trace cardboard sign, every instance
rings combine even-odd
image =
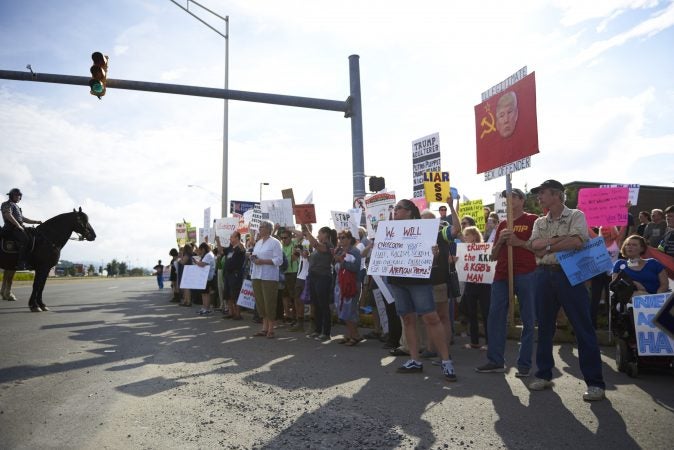
[[[633,308],[634,322],[636,334],[637,350],[639,356],[674,356],[674,340],[658,327],[652,320],[665,305],[669,293],[662,293],[642,296],[636,296],[632,298]]]
[[[484,208],[482,200],[478,200],[466,201],[460,205],[460,209],[459,213],[460,217],[467,215],[471,216],[475,220],[477,228],[482,232],[486,231],[485,230],[485,219]]]
[[[255,208],[252,210],[246,211],[244,214],[244,221],[248,224],[249,230],[255,232],[259,230],[259,226],[262,219],[262,214],[260,208]]]
[[[668,296],[670,297],[665,301],[665,303],[656,314],[653,320],[654,324],[664,332],[671,338],[674,339],[674,292]]]
[[[430,171],[441,171],[441,159],[439,137],[439,133],[435,133],[412,141],[413,171],[413,198],[424,197],[424,193],[423,174]]]
[[[370,275],[392,276],[412,278],[429,278],[433,261],[432,247],[436,244],[439,223],[439,219],[428,219],[424,220],[409,220],[381,221],[378,225],[368,271]]]
[[[508,87],[504,89],[492,89],[490,96],[474,107],[475,117],[477,173],[487,172],[527,158],[539,152],[538,143],[536,101],[535,72],[525,77],[526,69],[513,75],[518,80],[513,83],[507,83]]]
[[[384,297],[380,289],[375,288],[371,290],[377,308],[380,325],[384,333],[389,333],[388,321],[386,313],[386,305]]]
[[[611,271],[613,267],[611,259],[602,237],[597,237],[586,242],[582,249],[575,251],[568,251],[558,252],[555,254],[556,258],[561,265],[571,285],[574,286],[591,278],[601,273],[605,273]]]
[[[378,222],[393,219],[393,211],[396,201],[395,192],[379,192],[365,198],[367,234],[369,238],[375,237]]]
[[[507,219],[507,200],[506,196],[502,196],[502,192],[496,192],[495,195],[494,211],[498,214],[500,222]]]
[[[176,237],[177,243],[179,247],[183,247],[187,241],[187,224],[183,223],[177,223],[176,226]]]
[[[372,279],[377,285],[382,296],[388,304],[394,304],[395,300],[385,280],[382,276],[372,275]]]
[[[496,261],[491,261],[490,258],[492,247],[492,243],[476,243],[472,244],[466,243],[459,243],[457,246],[457,251],[456,255],[458,259],[456,266],[457,273],[459,281],[486,284],[492,284],[496,267]]]
[[[423,179],[424,183],[425,199],[429,202],[445,202],[449,195],[450,187],[449,172],[426,172]]]
[[[639,184],[608,184],[604,185],[600,185],[599,188],[606,188],[625,187],[629,189],[628,201],[632,206],[637,205],[638,197],[640,188]]]
[[[239,218],[233,217],[226,217],[226,218],[215,219],[215,235],[219,237],[221,242],[224,246],[228,246],[229,239],[233,232],[238,230],[240,221]]]
[[[429,202],[423,197],[417,197],[419,198],[414,198],[410,199],[417,207],[420,211],[422,211],[428,208],[428,206]]]
[[[359,208],[354,208],[345,212],[335,211],[331,211],[331,215],[335,229],[338,233],[343,230],[350,230],[352,235],[358,239],[359,234],[360,218],[363,211]]]
[[[628,199],[629,189],[624,187],[618,187],[614,188],[584,188],[579,190],[578,195],[578,208],[584,212],[588,226],[623,226],[627,224],[628,218],[627,203]]]
[[[261,212],[268,215],[269,220],[282,227],[294,228],[292,200],[290,199],[279,199],[275,200],[261,201]]]
[[[197,241],[197,228],[195,227],[188,226],[187,229],[187,239],[189,242],[196,243]]]
[[[207,283],[209,271],[210,270],[208,266],[200,267],[196,265],[184,265],[180,286],[181,289],[205,289]]]
[[[251,309],[256,309],[255,297],[252,285],[252,280],[244,279],[236,305]]]
[[[285,199],[290,199],[293,207],[295,206],[295,202],[293,190],[292,188],[287,188],[289,189],[284,189],[280,192],[282,192],[282,198]]]
[[[315,206],[312,204],[296,204],[293,208],[294,213],[297,224],[312,224],[316,223],[316,219]]]
[[[207,230],[210,226],[211,222],[211,208],[209,207],[204,209],[204,224],[203,228]]]

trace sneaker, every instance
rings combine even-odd
[[[398,373],[419,373],[423,371],[423,364],[414,360],[410,359],[401,366],[395,371]]]
[[[442,361],[442,372],[444,376],[447,381],[453,382],[457,381],[457,378],[454,369],[452,360]]]
[[[523,368],[518,368],[516,373],[515,376],[519,378],[524,378],[529,377],[530,373],[530,368],[526,368],[522,367]]]
[[[535,391],[540,391],[544,390],[553,386],[554,384],[552,381],[538,378],[535,378],[528,386],[529,389]]]
[[[315,339],[319,341],[324,342],[328,341],[332,338],[328,335],[323,334],[319,335],[315,338]]]
[[[595,401],[599,401],[605,399],[605,391],[603,388],[596,386],[589,386],[586,391],[583,395],[583,400],[588,402]]]
[[[475,369],[476,372],[481,373],[502,373],[505,371],[505,367],[502,365],[495,364],[491,362],[489,362],[485,364],[476,368]]]
[[[206,309],[201,308],[197,313],[197,314],[202,315],[204,315],[206,311]]]

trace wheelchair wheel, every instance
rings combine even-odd
[[[632,378],[636,378],[638,375],[638,365],[636,361],[629,363],[626,372],[628,376]]]
[[[621,372],[627,372],[630,361],[630,352],[628,346],[624,340],[618,338],[616,342],[616,349],[615,358],[617,369]]]

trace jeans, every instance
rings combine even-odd
[[[602,272],[601,274],[597,275],[591,279],[591,320],[594,328],[597,329],[597,320],[599,308],[599,304],[603,293],[606,292],[606,303],[608,306],[609,288],[609,284],[612,277]]]
[[[602,372],[601,358],[595,331],[592,325],[590,315],[590,303],[588,293],[583,283],[571,286],[564,272],[549,270],[539,267],[535,272],[535,290],[536,312],[538,320],[538,344],[536,356],[537,371],[535,377],[549,381],[552,377],[552,370],[554,366],[553,349],[553,339],[556,329],[556,320],[560,306],[563,308],[575,332],[578,346],[579,363],[582,374],[587,385],[605,388]]]
[[[331,330],[331,321],[332,319],[330,307],[331,299],[331,292],[332,279],[331,275],[320,275],[312,273],[310,276],[310,290],[311,300],[315,307],[315,332],[325,335],[330,336]]]
[[[157,274],[157,282],[159,289],[163,289],[164,285],[163,284],[163,274]]]
[[[493,281],[491,292],[491,299],[488,320],[488,329],[489,343],[487,355],[489,362],[501,366],[505,365],[504,357],[507,334],[507,324],[509,303],[508,280]],[[534,288],[535,272],[531,272],[526,274],[514,275],[514,291],[518,298],[520,317],[523,327],[520,339],[520,346],[517,367],[521,369],[530,369],[532,365],[532,358],[534,342],[535,310],[535,292]]]

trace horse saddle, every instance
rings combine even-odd
[[[0,236],[0,248],[3,253],[10,254],[18,254],[19,249],[18,242],[14,239],[4,234]],[[34,232],[32,228],[26,228],[28,236],[27,251],[32,253],[35,243],[35,237]]]

